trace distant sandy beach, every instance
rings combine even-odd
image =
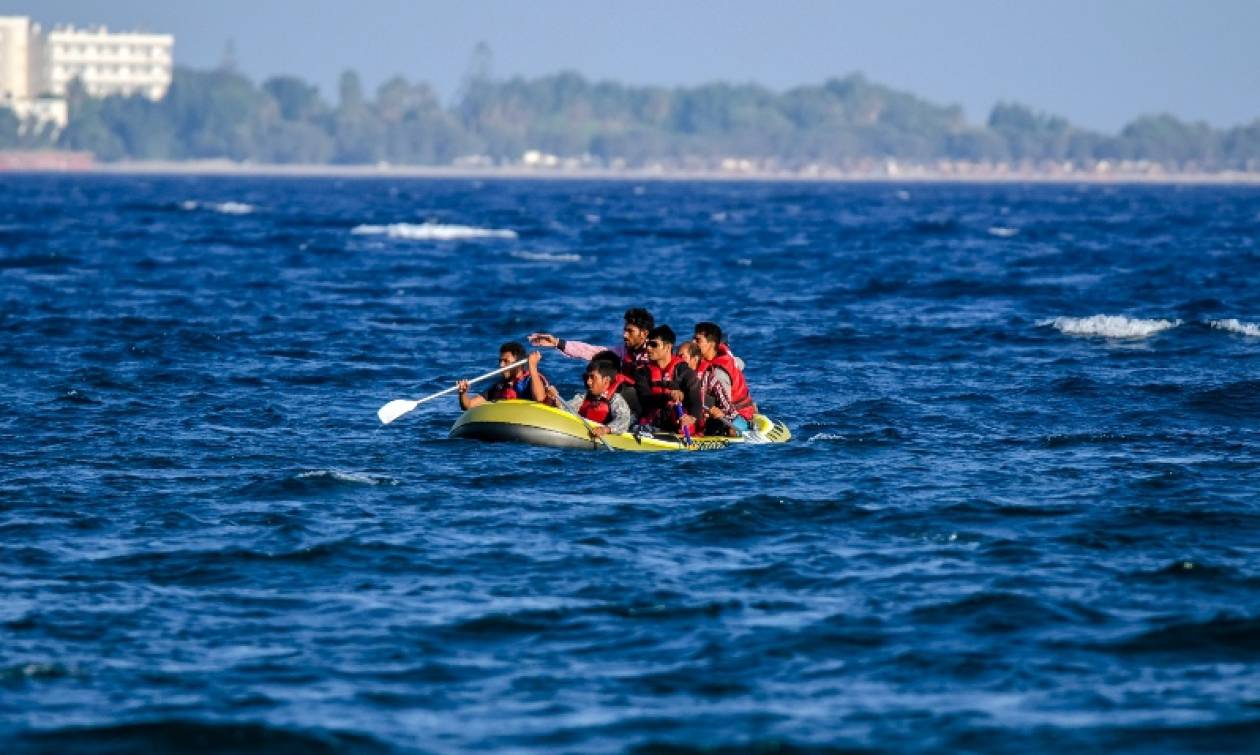
[[[737,171],[664,169],[559,169],[503,166],[489,167],[443,166],[299,164],[268,164],[244,163],[225,160],[198,161],[130,161],[95,164],[89,172],[98,174],[129,175],[245,176],[276,177],[479,179],[498,180],[698,181],[844,183],[1045,183],[1221,185],[1260,185],[1260,172],[1179,173],[1161,172],[1083,172],[1059,173],[1020,171],[978,173],[946,173],[919,166],[905,166],[895,172],[850,172],[835,170],[807,173],[792,171]]]

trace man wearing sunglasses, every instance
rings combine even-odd
[[[703,416],[703,408],[698,377],[684,359],[674,354],[676,335],[667,324],[652,328],[644,342],[649,362],[636,371],[636,389],[642,410],[641,423],[661,431],[678,433],[695,426],[697,418]]]

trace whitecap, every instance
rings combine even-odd
[[[991,226],[987,231],[990,235],[1001,238],[1010,238],[1016,236],[1019,232],[1019,230],[1015,228],[1000,226]]]
[[[253,213],[256,209],[256,207],[247,203],[233,201],[229,201],[217,203],[204,203],[197,201],[187,200],[180,203],[180,207],[187,211],[192,211],[204,208],[216,212],[232,215],[241,215]]]
[[[561,263],[571,263],[580,262],[582,258],[581,254],[571,253],[554,253],[521,251],[519,252],[510,252],[510,256],[524,260],[536,262]]]
[[[256,208],[252,205],[246,203],[231,201],[226,202],[211,204],[211,210],[225,214],[240,215],[253,213]]]
[[[340,482],[369,485],[397,485],[399,481],[387,476],[356,472],[346,472],[329,469],[322,469],[302,472],[297,475],[297,479],[330,479]]]
[[[1132,318],[1120,315],[1099,315],[1084,318],[1058,317],[1037,322],[1038,326],[1052,326],[1066,335],[1087,336],[1128,339],[1133,338],[1145,338],[1160,332],[1177,327],[1181,324],[1182,320],[1150,319]]]
[[[442,224],[426,222],[422,224],[398,223],[383,225],[360,225],[353,228],[350,232],[355,235],[384,235],[390,238],[414,240],[438,240],[442,241],[481,238],[494,238],[513,239],[517,238],[517,232],[509,229],[491,229],[460,225]]]
[[[1228,319],[1211,321],[1210,325],[1214,328],[1251,337],[1260,337],[1260,325],[1249,323],[1245,323],[1233,318]]]

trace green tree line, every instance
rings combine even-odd
[[[428,84],[394,77],[368,95],[354,71],[342,74],[335,104],[327,102],[316,87],[292,75],[269,78],[260,85],[233,71],[178,68],[166,97],[154,102],[139,96],[92,98],[73,85],[69,93],[70,125],[58,134],[22,128],[10,111],[0,110],[0,148],[49,146],[90,151],[102,160],[173,160],[219,158],[262,163],[306,163],[442,165],[473,155],[498,163],[513,162],[532,149],[563,157],[582,157],[596,164],[709,164],[725,156],[771,162],[784,168],[844,164],[868,158],[923,162],[946,159],[999,162],[1147,160],[1175,168],[1260,170],[1260,120],[1226,130],[1165,115],[1142,116],[1113,135],[1077,128],[1064,119],[1015,103],[998,103],[984,124],[967,123],[959,106],[944,106],[874,83],[858,74],[779,92],[757,85],[718,83],[692,87],[631,86],[609,81],[591,81],[571,71],[533,79],[472,76],[451,105],[444,104]]]

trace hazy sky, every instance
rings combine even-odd
[[[329,99],[335,99],[337,74],[355,68],[370,88],[394,74],[430,82],[445,99],[454,96],[475,44],[485,40],[493,50],[495,75],[538,75],[572,68],[590,77],[668,85],[723,80],[760,83],[779,89],[862,70],[870,78],[941,103],[962,104],[970,121],[982,122],[996,100],[1014,100],[1066,117],[1079,125],[1113,131],[1138,114],[1161,112],[1228,127],[1260,118],[1260,0],[762,0],[689,1],[685,0],[553,0],[413,2],[377,0],[216,0],[212,2],[137,0],[0,0],[0,15],[28,15],[43,23],[100,24],[174,33],[177,63],[198,67],[216,66],[231,39],[241,69],[256,79],[291,72],[318,84]]]

